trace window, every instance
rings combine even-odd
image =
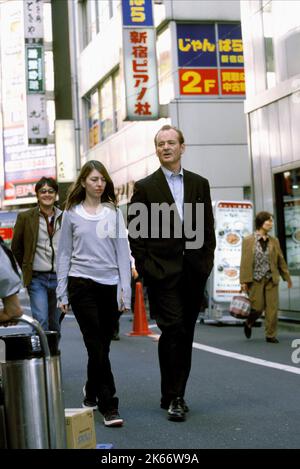
[[[112,77],[109,77],[103,84],[100,88],[100,108],[101,130],[101,139],[103,140],[114,132],[114,115],[113,96],[112,81]]]
[[[121,82],[119,70],[118,70],[112,74],[92,92],[84,99],[87,101],[88,119],[89,143],[89,148],[93,147],[117,131],[123,126],[122,115],[122,107]]]
[[[263,28],[264,38],[265,52],[266,74],[267,89],[276,86],[275,73],[274,57],[273,30],[274,19],[272,16],[272,0],[262,0],[262,14]]]
[[[119,131],[121,127],[123,122],[122,121],[122,113],[121,82],[119,69],[113,76],[113,85],[114,107],[114,113],[115,131]]]
[[[99,100],[98,89],[88,96],[88,118],[89,140],[89,148],[91,148],[98,144],[100,140],[99,116]]]
[[[277,226],[278,236],[282,247],[285,252],[286,258],[290,272],[294,275],[300,275],[300,168],[290,169],[290,170],[275,174],[275,194],[276,198]]]
[[[83,33],[86,36],[84,46],[86,46],[89,42],[93,40],[98,33],[101,32],[103,25],[109,21],[109,20],[116,12],[118,1],[114,0],[84,0],[80,3],[82,3],[81,15],[82,19],[82,27]]]

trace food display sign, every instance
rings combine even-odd
[[[253,232],[253,204],[249,201],[217,201],[215,207],[216,239],[217,243],[215,255],[213,282],[213,300],[216,302],[230,302],[233,295],[240,291],[240,283],[239,279],[242,239]]]

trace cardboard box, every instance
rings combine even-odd
[[[65,409],[65,423],[66,427],[67,449],[96,449],[96,438],[94,420],[93,409]]]

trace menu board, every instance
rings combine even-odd
[[[284,196],[284,220],[285,228],[286,250],[287,262],[289,270],[293,274],[297,274],[300,270],[300,198]]]
[[[240,291],[240,283],[239,279],[242,239],[253,232],[253,204],[249,201],[217,201],[215,207],[216,245],[214,266],[213,287],[213,300],[216,302],[227,302],[231,301],[232,296]]]

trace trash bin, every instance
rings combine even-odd
[[[14,449],[51,449],[66,448],[64,409],[61,378],[60,355],[58,347],[57,332],[44,332],[38,322],[27,316],[23,315],[19,320],[28,323],[37,331],[38,335],[27,334],[7,335],[1,337],[5,344],[5,359],[0,362],[2,378],[2,389],[4,397],[4,406],[7,447]]]

